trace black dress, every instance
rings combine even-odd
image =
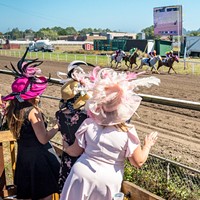
[[[60,161],[49,141],[46,145],[40,143],[37,138],[32,127],[31,123],[28,119],[28,116],[33,107],[28,107],[30,108],[26,108],[25,120],[22,126],[20,133],[20,137],[17,141],[18,146],[18,150],[16,168],[15,177],[14,181],[17,188],[17,199],[28,199],[37,200],[45,197],[54,193],[59,193],[58,186],[58,180],[60,164]]]
[[[78,109],[73,109],[72,103],[73,104],[75,100],[75,98],[74,98],[67,101],[69,102],[64,103],[60,110],[56,112],[56,118],[57,118],[60,125],[60,131],[65,140],[67,141],[69,145],[73,144],[75,140],[75,134],[78,129],[82,123],[87,117],[87,115],[84,110]],[[61,162],[59,176],[59,188],[60,192],[61,192],[64,185],[66,179],[69,174],[72,167],[78,158],[79,157],[73,157],[64,152],[63,153],[61,158]]]

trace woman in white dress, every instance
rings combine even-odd
[[[65,142],[63,144],[63,150],[72,156],[77,156],[81,155],[77,161],[73,166],[71,171],[64,185],[61,195],[61,200],[112,200],[115,194],[121,190],[121,184],[123,179],[124,167],[124,162],[127,157],[134,167],[141,167],[147,159],[150,149],[155,143],[157,139],[157,132],[153,132],[146,136],[143,147],[141,145],[134,126],[126,123],[132,116],[140,105],[141,99],[137,94],[132,91],[140,86],[150,86],[153,84],[159,85],[160,80],[154,77],[136,79],[136,74],[130,73],[118,73],[111,69],[104,68],[97,71],[92,77],[93,83],[89,86],[91,94],[91,98],[86,103],[85,108],[89,116],[81,125],[75,135],[77,140],[70,146]]]

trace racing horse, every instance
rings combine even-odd
[[[112,68],[113,64],[112,64],[114,60],[116,64],[116,68],[115,66],[116,69],[120,63],[121,65],[121,63],[123,59],[126,55],[127,54],[123,51],[120,51],[118,55],[117,56],[116,58],[116,53],[112,54],[111,57],[111,62],[110,63]]]
[[[135,70],[142,69],[143,66],[146,65],[148,66],[148,70],[150,67],[152,72],[153,70],[153,69],[158,73],[159,73],[157,69],[156,68],[155,63],[156,65],[157,61],[161,61],[162,59],[160,55],[158,55],[154,57],[150,59],[150,60],[148,63],[149,58],[143,58],[141,59],[141,63],[139,67],[135,68],[137,69]]]
[[[127,69],[131,68],[132,70],[132,65],[135,64],[137,68],[138,66],[136,60],[139,55],[137,52],[135,52],[131,55],[127,55],[124,57],[125,63],[125,65],[129,68]],[[129,62],[129,65],[126,63]]]
[[[174,68],[173,67],[174,62],[176,61],[178,64],[179,60],[179,57],[177,55],[173,55],[173,56],[169,58],[165,58],[161,60],[158,61],[157,71],[161,66],[164,66],[169,67],[168,73],[169,75],[171,68],[175,73],[176,75],[176,72]]]

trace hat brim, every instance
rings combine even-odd
[[[141,102],[142,98],[137,95],[131,95],[129,99],[130,100],[124,101],[120,104],[119,105],[115,111],[111,112],[104,112],[102,108],[97,106],[96,102],[90,99],[86,102],[85,108],[90,118],[93,118],[96,123],[101,125],[110,126],[122,123],[127,121],[131,118],[138,108]]]
[[[41,95],[45,90],[47,86],[46,78],[44,77],[38,77],[38,79],[42,82],[40,83],[33,83],[36,85],[33,85],[33,86],[30,90],[23,94],[18,95],[22,98],[20,99],[26,100],[34,98]],[[2,98],[3,101],[7,101],[15,99],[16,95],[13,95],[12,93]]]
[[[24,94],[20,94],[20,97],[24,100],[26,100],[34,98],[41,95],[44,91],[45,91],[46,87],[40,90],[41,91],[35,92],[33,93],[32,91],[28,91],[28,92]],[[7,101],[12,100],[16,97],[11,94],[8,95],[2,98],[3,101]]]

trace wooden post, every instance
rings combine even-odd
[[[0,196],[2,196],[1,191],[5,190],[6,186],[6,180],[5,173],[4,160],[3,149],[3,145],[1,141],[0,143]]]
[[[4,161],[3,143],[5,142],[9,142],[10,144],[10,155],[11,155],[12,171],[14,176],[15,164],[15,146],[14,142],[15,140],[13,137],[13,136],[10,131],[0,131],[0,196],[2,197],[6,197],[11,196],[16,194],[16,189],[14,185],[7,185],[6,180],[5,168]]]

